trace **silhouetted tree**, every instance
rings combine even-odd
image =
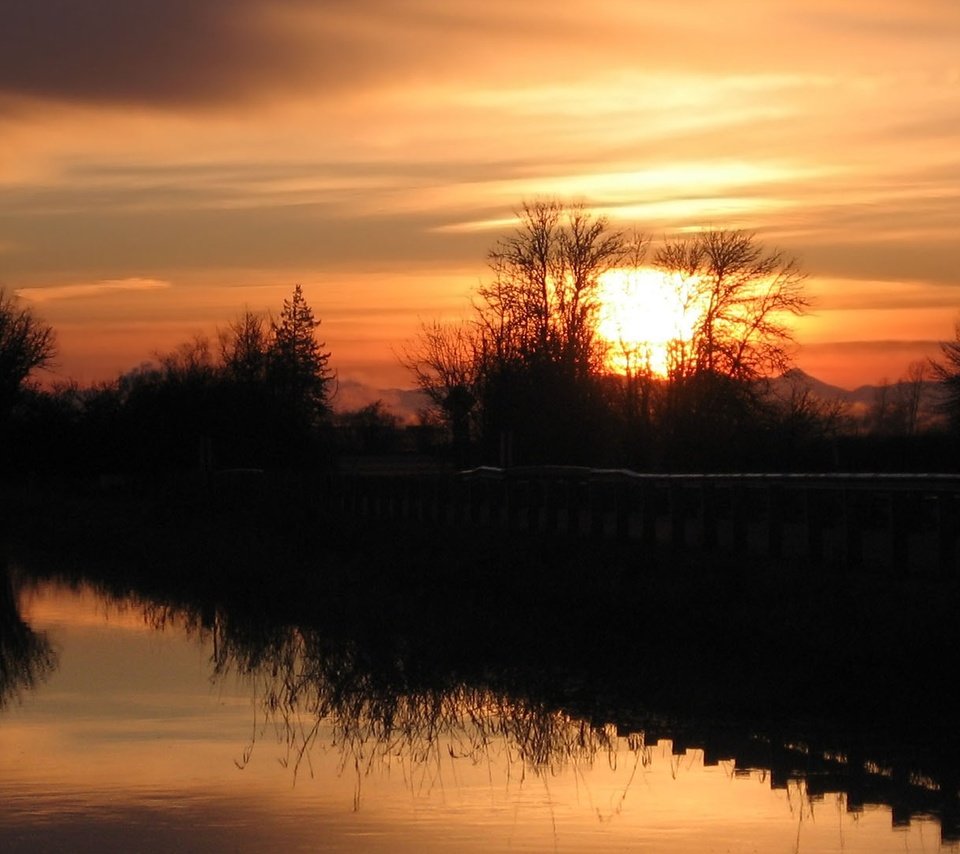
[[[315,331],[320,324],[304,297],[301,286],[297,284],[290,299],[284,301],[279,321],[272,323],[272,339],[268,353],[268,379],[281,404],[302,418],[308,424],[315,424],[317,420],[328,412],[331,386],[336,376],[328,366],[330,353],[323,350],[324,344],[317,340]]]
[[[938,409],[947,418],[953,432],[960,433],[960,320],[954,326],[954,340],[941,342],[940,346],[942,361],[932,361],[931,365],[935,378],[939,382],[941,391]]]
[[[929,364],[923,360],[915,360],[908,365],[906,373],[898,384],[898,401],[903,413],[904,428],[907,435],[916,435],[925,425],[925,406],[927,394],[929,371]]]
[[[790,364],[791,331],[786,318],[803,313],[810,304],[803,291],[805,276],[796,260],[780,251],[764,249],[753,233],[736,230],[705,230],[689,236],[667,240],[655,255],[655,265],[673,278],[685,304],[694,309],[698,319],[689,340],[677,340],[669,347],[667,373],[659,413],[661,434],[670,437],[674,447],[668,452],[674,466],[681,457],[704,467],[726,458],[728,467],[747,465],[755,439],[750,435],[764,420],[765,394],[762,379],[783,373]]]
[[[265,380],[270,344],[266,320],[263,315],[246,310],[223,330],[218,330],[221,366],[229,377],[243,383],[260,383]]]
[[[9,414],[20,392],[24,382],[33,370],[50,366],[56,352],[55,337],[52,327],[46,325],[27,308],[21,307],[13,296],[8,295],[0,286],[0,423]]]
[[[610,230],[608,221],[589,212],[582,204],[567,206],[556,200],[525,203],[518,213],[519,223],[513,234],[498,241],[487,257],[494,277],[478,288],[476,306],[486,357],[496,364],[547,362],[564,366],[575,376],[586,376],[601,366],[606,352],[596,333],[597,293],[600,275],[622,264],[627,248],[623,233]]]
[[[166,353],[157,354],[155,364],[147,364],[122,376],[109,395],[103,390],[87,403],[116,400],[116,407],[99,407],[100,412],[113,411],[117,464],[120,468],[159,473],[169,470],[305,465],[319,461],[321,439],[316,428],[327,411],[328,384],[333,374],[327,370],[328,355],[314,336],[318,323],[298,287],[285,303],[279,318],[268,327],[266,317],[247,310],[218,333],[216,351],[209,340],[200,336]]]
[[[512,234],[498,242],[488,255],[494,278],[478,287],[475,309],[480,367],[478,384],[483,428],[488,448],[509,446],[515,437],[520,461],[553,460],[586,461],[590,453],[585,438],[596,435],[605,399],[598,380],[604,368],[606,346],[596,332],[599,277],[622,263],[628,249],[623,233],[611,230],[606,218],[593,215],[582,205],[565,205],[557,201],[525,203],[518,213],[519,224]]]
[[[806,275],[801,271],[798,261],[779,250],[765,250],[753,233],[737,230],[706,230],[690,236],[668,240],[655,255],[655,263],[661,269],[676,276],[680,285],[699,309],[699,318],[687,350],[676,353],[670,371],[682,375],[719,374],[735,380],[753,380],[763,376],[782,374],[789,367],[792,336],[786,316],[802,314],[810,304],[803,291]]]
[[[397,451],[401,438],[400,419],[386,408],[381,399],[359,409],[338,414],[335,419],[340,437],[340,445],[348,451],[363,454],[382,454]]]
[[[216,392],[218,375],[209,340],[201,335],[166,353],[156,353],[157,364],[149,364],[123,375],[118,382],[122,402],[119,421],[124,466],[157,474],[173,469],[209,470],[214,464],[213,449],[220,413]]]
[[[837,454],[836,441],[847,427],[849,419],[847,408],[840,398],[824,398],[814,392],[808,377],[799,370],[790,370],[776,383],[771,385],[764,426],[769,438],[764,445],[768,453],[765,459],[758,460],[757,466],[782,471],[831,469],[835,467]]]
[[[883,436],[903,435],[907,433],[907,415],[906,404],[900,383],[892,384],[888,378],[884,378],[874,387],[872,399],[865,418],[868,431],[874,435]]]
[[[476,326],[463,321],[453,324],[435,322],[422,323],[418,336],[404,348],[399,360],[411,373],[418,388],[426,394],[434,410],[450,430],[457,463],[465,463],[468,457],[471,437],[471,420],[479,400],[482,363],[480,356],[481,347]]]
[[[931,370],[929,361],[918,360],[910,363],[905,373],[894,383],[885,378],[874,387],[872,400],[863,418],[863,425],[869,433],[878,436],[915,436],[933,426],[936,421],[936,413],[932,411],[932,389],[936,386],[931,379]]]
[[[21,617],[4,547],[5,543],[0,542],[0,711],[19,698],[21,694],[34,688],[44,681],[57,669],[58,655],[44,634],[34,632]]]
[[[451,430],[461,459],[471,425],[477,425],[487,456],[509,463],[515,440],[518,460],[574,460],[589,455],[586,436],[596,437],[596,423],[607,403],[602,384],[607,344],[597,334],[598,289],[601,275],[623,263],[628,247],[624,235],[580,204],[567,205],[557,200],[526,202],[517,213],[518,225],[511,234],[498,240],[487,256],[492,276],[477,288],[471,321],[452,325],[423,323],[418,337],[400,357]]]

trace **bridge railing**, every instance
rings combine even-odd
[[[483,467],[446,475],[362,475],[338,477],[333,483],[331,498],[340,509],[357,517],[488,528],[552,536],[589,537],[636,542],[645,546],[830,562],[853,568],[864,565],[946,573],[956,573],[960,501],[960,476],[949,474],[791,474],[787,473],[667,474],[561,466],[500,468]]]

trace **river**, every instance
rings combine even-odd
[[[902,772],[880,755],[845,755],[814,740],[772,743],[769,734],[726,729],[716,736],[611,710],[610,719],[579,716],[574,706],[503,689],[497,679],[458,681],[454,673],[426,686],[404,672],[402,660],[384,673],[354,641],[330,639],[308,627],[241,623],[224,610],[180,607],[135,594],[118,595],[84,582],[33,578],[19,570],[12,573],[3,618],[3,682],[0,686],[0,851],[462,851],[853,852],[958,851],[956,828],[941,830],[943,800],[940,781]]]

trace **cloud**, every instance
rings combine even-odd
[[[0,95],[98,103],[154,102],[158,104],[208,102],[251,89],[260,78],[289,73],[303,55],[289,50],[292,36],[266,18],[264,0],[35,0],[6,0],[0,37]],[[299,5],[291,0],[270,0],[273,9]]]
[[[534,82],[579,83],[603,71],[648,68],[714,72],[753,72],[759,65],[785,72],[829,66],[839,73],[859,66],[888,67],[890,46],[908,33],[910,55],[921,56],[931,43],[946,57],[954,44],[958,19],[952,1],[919,13],[916,3],[902,11],[890,4],[880,26],[864,31],[874,11],[840,14],[825,7],[808,10],[805,4],[755,4],[694,0],[670,8],[621,0],[551,4],[505,0],[321,0],[5,0],[0,39],[0,103],[37,99],[89,104],[202,106],[311,91],[326,98],[376,85],[400,91],[418,80],[456,85],[481,80],[506,92]],[[858,27],[858,55],[849,49],[850,27]],[[783,31],[790,31],[790,50],[784,50]]]
[[[419,4],[400,14],[385,2],[328,0],[318,4],[303,0],[34,0],[6,0],[0,34],[0,95],[10,100],[39,99],[92,104],[200,105],[244,99],[268,90],[274,93],[307,86],[337,91],[386,74],[388,69],[411,64],[444,16]]]
[[[97,282],[47,287],[31,287],[15,289],[16,294],[23,299],[38,303],[87,297],[94,297],[121,291],[147,291],[171,288],[170,282],[160,280],[134,277],[120,280],[106,280]]]

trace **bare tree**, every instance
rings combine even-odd
[[[20,306],[15,297],[9,295],[0,286],[0,420],[8,413],[14,404],[26,379],[35,369],[50,367],[56,354],[55,336],[52,327],[45,324],[28,309]]]
[[[771,394],[778,431],[784,434],[784,438],[792,442],[821,438],[836,438],[842,431],[849,418],[848,407],[840,397],[824,398],[815,393],[807,377],[796,370],[785,374],[783,386],[772,389]]]
[[[611,230],[606,218],[593,215],[583,204],[566,205],[556,200],[525,203],[518,213],[519,224],[512,234],[498,241],[487,257],[494,278],[479,287],[475,306],[486,356],[497,364],[531,361],[564,364],[581,376],[590,373],[602,362],[603,352],[596,333],[597,293],[600,275],[622,264],[628,251],[623,233]]]
[[[493,277],[479,286],[474,304],[480,355],[480,391],[483,432],[490,451],[496,442],[503,463],[513,460],[584,459],[591,452],[585,438],[592,435],[604,403],[598,380],[603,372],[607,346],[597,333],[598,294],[601,275],[621,265],[628,251],[625,236],[581,204],[568,205],[555,200],[525,203],[518,213],[518,225],[512,233],[497,242],[487,256]]]
[[[866,414],[867,429],[872,433],[880,435],[887,435],[901,432],[902,425],[901,414],[894,388],[888,378],[884,377],[874,388],[871,402]]]
[[[477,383],[479,353],[475,327],[466,322],[444,323],[435,320],[428,323],[423,321],[415,339],[405,345],[399,356],[401,364],[411,372],[418,388],[426,394],[433,404],[441,410],[445,410],[447,400],[456,389],[464,389],[473,392]]]
[[[517,213],[518,225],[509,235],[498,240],[487,256],[492,276],[479,285],[475,295],[472,320],[455,325],[423,324],[416,340],[405,348],[400,359],[462,442],[470,419],[479,423],[489,450],[500,446],[502,460],[510,460],[515,436],[525,448],[524,456],[564,455],[559,446],[584,448],[583,418],[595,407],[597,379],[602,370],[607,348],[596,330],[600,276],[623,263],[628,245],[622,233],[611,229],[606,219],[590,212],[584,205],[549,200],[525,203]]]
[[[399,356],[400,361],[412,374],[418,388],[426,394],[435,410],[451,430],[455,450],[458,456],[465,457],[470,438],[470,419],[478,400],[481,359],[476,327],[464,321],[449,323],[434,322],[422,322],[418,336],[404,347]]]
[[[778,250],[764,250],[753,233],[737,230],[709,230],[667,241],[656,254],[655,263],[661,270],[675,275],[688,297],[696,302],[700,314],[689,350],[678,354],[673,367],[680,376],[709,374],[724,376],[734,380],[753,380],[766,375],[782,373],[788,366],[792,334],[786,318],[804,313],[810,303],[802,291],[806,276],[800,269],[797,260]]]
[[[204,335],[197,335],[192,339],[182,343],[173,350],[166,353],[154,354],[159,363],[162,376],[165,381],[173,383],[208,383],[213,380],[216,371],[210,348],[210,340]]]
[[[897,389],[898,404],[903,414],[903,424],[905,432],[909,435],[914,435],[920,431],[924,420],[924,409],[929,373],[929,363],[923,360],[916,360],[909,364],[905,375],[898,384]]]
[[[217,330],[221,364],[231,378],[243,382],[257,382],[263,380],[265,375],[270,343],[265,315],[252,312],[248,309],[223,330]]]

